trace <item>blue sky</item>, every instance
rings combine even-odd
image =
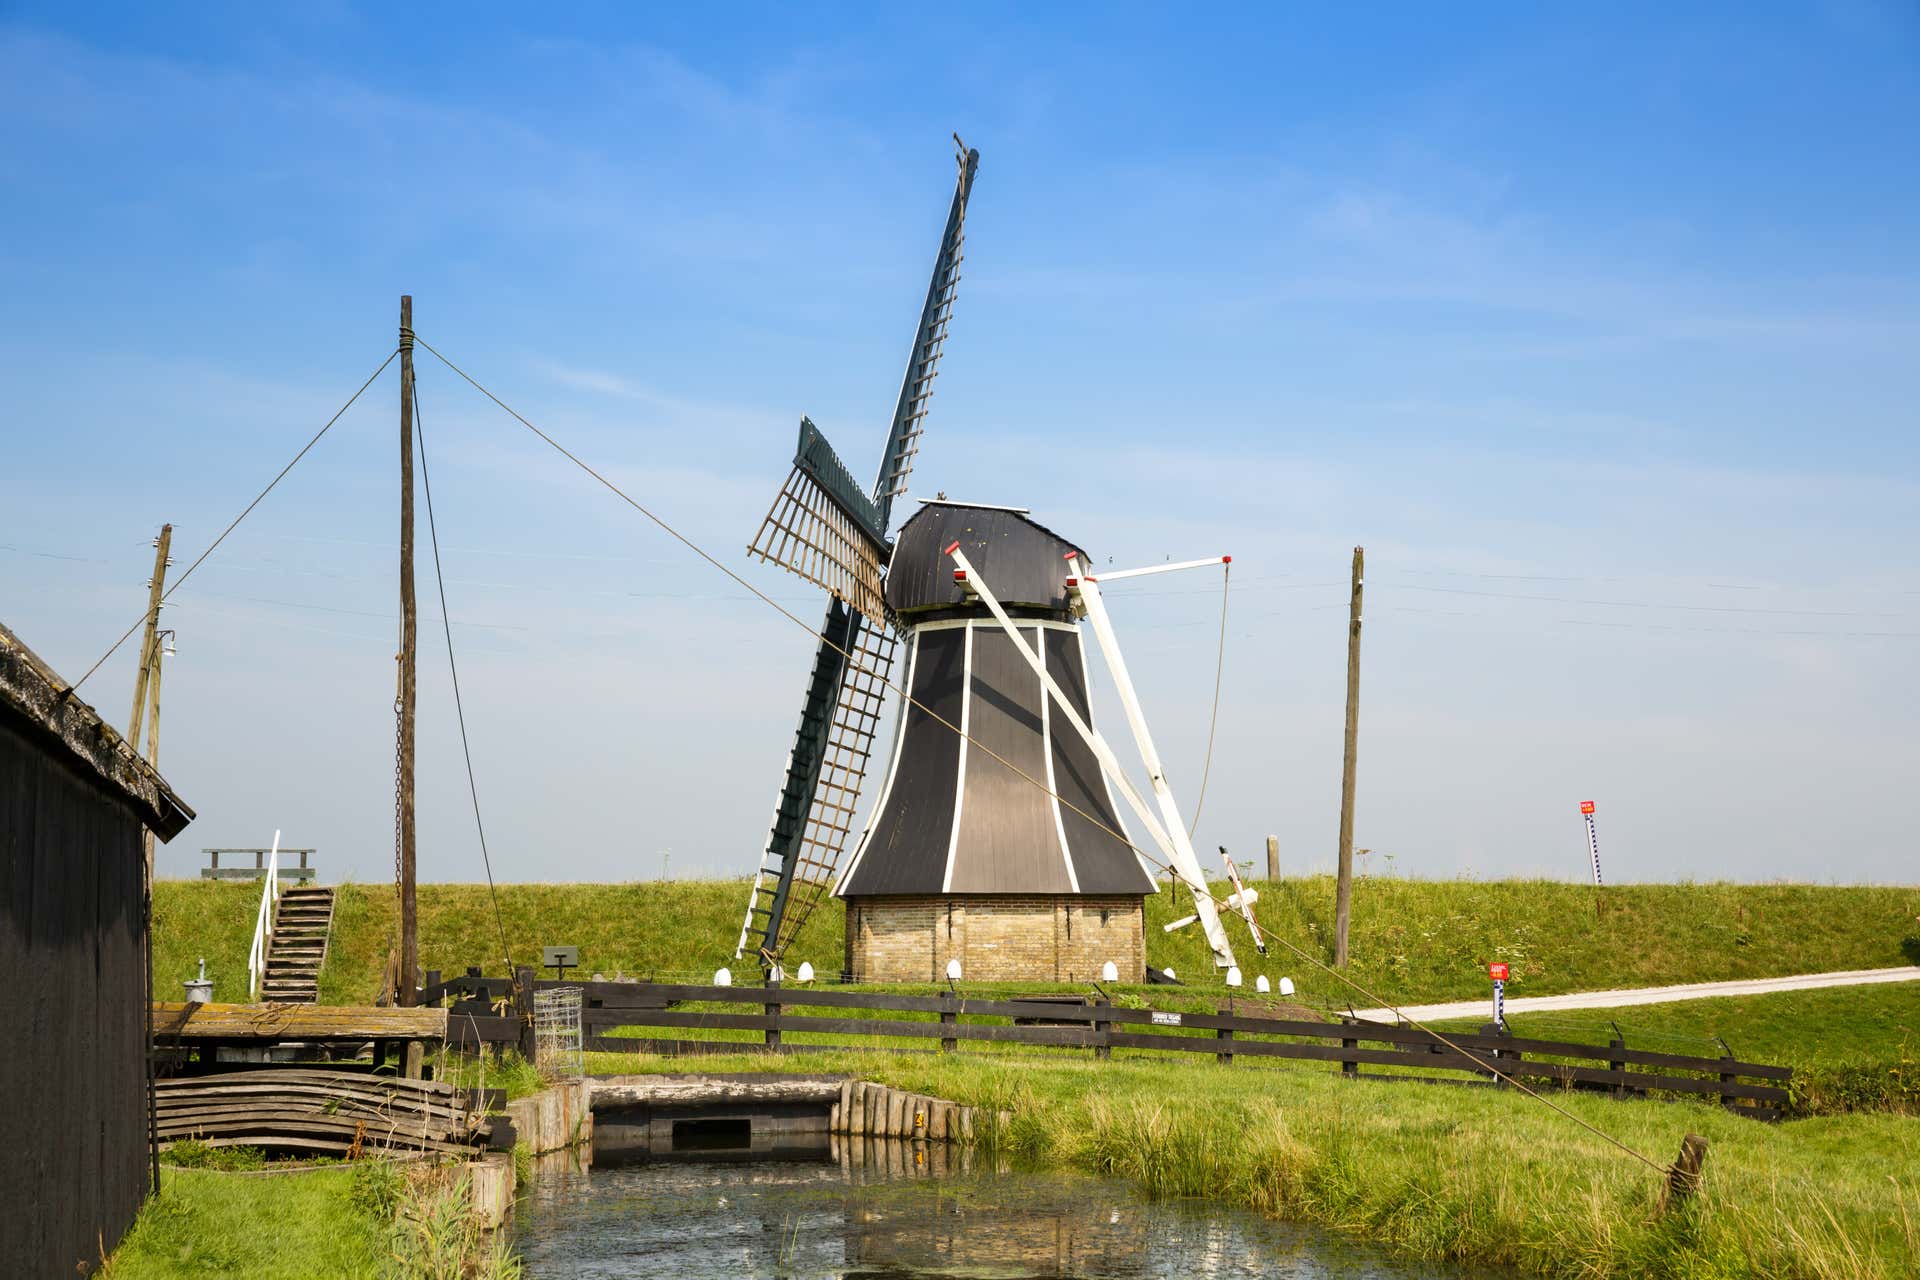
[[[1337,823],[1347,557],[1365,544],[1369,565],[1358,841],[1398,874],[1583,874],[1579,799],[1595,798],[1611,877],[1912,881],[1919,640],[1920,23],[1910,6],[1865,4],[1392,13],[1104,8],[650,11],[575,5],[556,18],[512,11],[8,6],[0,15],[0,414],[0,617],[71,677],[139,614],[152,532],[170,518],[183,568],[391,349],[399,293],[414,294],[418,332],[804,617],[813,590],[740,554],[779,482],[803,411],[865,472],[882,438],[952,180],[951,130],[983,152],[959,304],[914,490],[1020,505],[1115,563],[1234,554],[1223,713],[1198,841],[1250,854],[1274,831],[1289,867],[1330,866]],[[427,358],[419,372],[451,608],[497,872],[514,879],[608,879],[746,872],[757,862],[810,648],[806,636],[666,540]],[[202,817],[161,856],[162,873],[189,874],[203,845],[316,844],[328,874],[390,876],[396,385],[391,369],[175,599],[162,767]],[[1194,577],[1116,589],[1116,618],[1178,792],[1197,797],[1217,634],[1217,580]],[[478,877],[435,607],[423,617],[421,868],[431,879]],[[83,690],[117,724],[126,716],[132,656],[122,651]]]

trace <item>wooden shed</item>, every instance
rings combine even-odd
[[[193,813],[137,753],[9,630],[0,625],[0,972],[12,1016],[0,1062],[0,1153],[0,1270],[13,1277],[68,1277],[92,1271],[130,1225],[148,1190],[147,1060],[148,924],[144,830],[168,841],[192,820]]]

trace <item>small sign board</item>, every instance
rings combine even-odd
[[[1580,810],[1583,815],[1591,815],[1595,813],[1595,802],[1588,800],[1580,802]]]
[[[1496,981],[1504,981],[1508,979],[1509,973],[1509,965],[1504,962],[1495,962],[1488,965],[1490,978]]]
[[[1153,1025],[1170,1026],[1182,1026],[1182,1015],[1177,1012],[1152,1011],[1151,1020]]]
[[[579,967],[578,946],[549,946],[542,949],[543,967]]]

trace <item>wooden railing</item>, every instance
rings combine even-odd
[[[258,1000],[275,924],[279,890],[278,862],[280,833],[277,829],[264,866],[264,881],[248,963],[248,1001]]]
[[[1622,1041],[1599,1045],[1498,1035],[1446,1033],[1444,1039],[1412,1028],[1356,1020],[1330,1022],[1272,1017],[1238,999],[1219,1001],[1214,1012],[1129,1007],[1095,995],[1078,1004],[1049,999],[896,994],[786,986],[746,987],[610,982],[556,983],[531,981],[531,969],[519,971],[529,988],[566,985],[582,988],[583,1043],[588,1051],[680,1055],[873,1049],[877,1038],[904,1050],[956,1052],[963,1042],[1086,1051],[1105,1059],[1115,1050],[1207,1054],[1228,1065],[1241,1058],[1321,1062],[1366,1079],[1500,1085],[1513,1081],[1630,1096],[1683,1094],[1710,1097],[1746,1116],[1775,1119],[1788,1099],[1789,1067],[1628,1048]],[[464,995],[449,1014],[449,1040],[474,1045],[520,1041],[522,1020],[512,1011],[523,998],[515,981],[464,977],[422,989],[423,1003]],[[617,1031],[707,1032],[728,1038],[610,1033]]]

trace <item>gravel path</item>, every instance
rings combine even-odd
[[[1793,976],[1574,993],[1549,996],[1509,998],[1504,1005],[1507,1014],[1644,1005],[1696,999],[1895,982],[1920,981],[1920,967],[1906,967],[1845,971]],[[1423,1021],[1491,1015],[1491,989],[1486,999],[1400,1007],[1399,1015]],[[1379,1021],[1394,1021],[1395,1009],[1378,1008],[1357,1011],[1361,1018]]]

